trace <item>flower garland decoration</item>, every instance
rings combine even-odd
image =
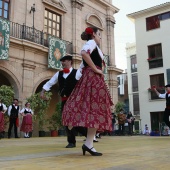
[[[149,61],[157,57],[153,56],[153,57],[149,57],[147,60]]]
[[[156,88],[158,90],[164,90],[164,86],[157,86],[153,85],[152,87],[148,88],[148,91],[152,91]],[[168,94],[169,94],[169,93],[168,92]]]

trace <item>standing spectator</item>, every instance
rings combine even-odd
[[[133,134],[133,128],[134,122],[134,118],[131,112],[130,111],[127,115],[128,127],[128,134],[131,135]]]
[[[126,115],[123,110],[123,108],[120,112],[120,114],[119,112],[117,116],[118,116],[119,132],[119,135],[124,135],[124,126],[126,119]]]
[[[29,138],[29,132],[32,132],[33,129],[32,124],[32,118],[33,112],[30,107],[30,103],[28,101],[25,105],[25,109],[24,107],[20,112],[20,114],[21,114],[23,118],[21,127],[20,131],[24,132],[25,134],[24,133],[24,138]]]
[[[4,131],[4,114],[7,110],[7,108],[5,104],[3,104],[1,98],[0,101],[0,140],[2,138],[2,134]]]
[[[14,126],[14,130],[15,138],[19,138],[17,134],[18,117],[18,115],[20,110],[18,104],[18,99],[14,99],[13,102],[13,104],[9,106],[8,110],[9,120],[9,125],[8,134],[8,138],[11,138],[11,131],[13,126]]]
[[[113,127],[112,136],[114,133],[115,129],[116,117],[115,113],[112,113],[112,129]]]

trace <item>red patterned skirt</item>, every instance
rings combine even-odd
[[[20,131],[25,132],[31,132],[33,130],[32,125],[32,115],[28,114],[27,115],[23,117],[22,123]]]
[[[94,73],[90,67],[86,67],[84,68],[83,69],[83,74],[81,78],[76,85],[72,93],[68,99],[65,105],[62,113],[62,117],[63,125],[68,126],[75,126],[73,127],[80,126],[90,128],[95,128],[99,130],[105,130],[112,131],[112,126],[111,109],[111,105],[113,105],[111,98],[106,85],[104,81],[104,77],[98,74]]]
[[[0,132],[3,132],[4,130],[4,115],[0,110]]]

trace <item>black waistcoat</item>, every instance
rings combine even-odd
[[[31,113],[31,111],[27,111],[25,108],[24,113],[24,114]]]
[[[170,107],[170,97],[168,97],[168,93],[166,93],[166,107]]]
[[[18,118],[19,105],[18,107],[17,105],[17,110],[14,105],[12,105],[11,114],[10,113],[10,118]]]
[[[1,111],[3,111],[3,105],[1,103],[0,110]]]
[[[96,47],[90,55],[91,59],[92,59],[93,63],[101,68],[102,68],[102,60],[99,54],[97,47]],[[87,66],[88,65],[85,61],[84,59],[83,62],[84,66]]]
[[[77,82],[76,78],[75,77],[77,70],[75,69],[73,69],[71,73],[70,73],[66,79],[63,77],[63,72],[61,71],[60,70],[58,78],[59,86],[59,93],[61,97],[69,97],[69,96],[74,88]]]

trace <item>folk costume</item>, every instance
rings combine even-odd
[[[95,73],[87,64],[83,59],[83,64],[82,62],[81,66],[84,66],[81,79],[79,80],[77,84],[64,107],[62,116],[63,118],[63,125],[68,126],[74,126],[72,127],[80,126],[90,128],[95,128],[101,130],[113,131],[112,130],[112,123],[110,106],[113,104],[111,100],[111,98],[106,85],[104,81],[104,77],[100,75]],[[94,40],[90,40],[85,43],[85,44],[82,49],[83,52],[83,50],[90,54],[90,56],[93,62],[96,66],[97,68],[102,69],[102,65],[103,55],[101,51]]]
[[[9,121],[8,137],[9,139],[11,136],[11,131],[13,126],[14,126],[14,130],[15,138],[19,138],[17,134],[18,119],[18,115],[20,110],[18,105],[12,104],[14,105],[10,105],[8,109]]]
[[[2,103],[0,103],[0,140],[2,136],[3,131],[4,133],[4,127],[5,129],[4,124],[4,113],[7,109],[7,107]]]
[[[170,113],[170,94],[168,91],[167,93],[161,94],[159,94],[160,99],[161,98],[165,98],[166,100],[166,107],[164,113],[163,120],[170,129],[170,123],[169,119]],[[166,85],[165,87],[170,87],[170,85]]]
[[[29,108],[23,108],[20,112],[23,116],[23,118],[20,130],[21,131],[25,133],[24,137],[27,138],[29,138],[29,132],[32,132],[33,128],[32,123],[32,119],[33,111]]]
[[[62,103],[61,104],[62,110],[67,100],[75,86],[77,82],[81,77],[82,76],[81,71],[81,69],[76,70],[71,67],[68,71],[68,69],[63,69],[63,70],[56,73],[43,87],[43,88],[45,91],[49,91],[51,87],[57,83],[58,81],[59,85],[59,95],[60,93]],[[72,128],[70,131],[66,125],[67,136],[68,146],[67,144],[66,148],[71,148],[76,146],[76,141],[75,137],[76,131],[80,132],[83,136],[86,136],[87,134],[87,130],[84,128],[80,127]],[[67,58],[71,56],[64,56],[64,57],[60,59],[60,61],[70,59],[72,58]]]

